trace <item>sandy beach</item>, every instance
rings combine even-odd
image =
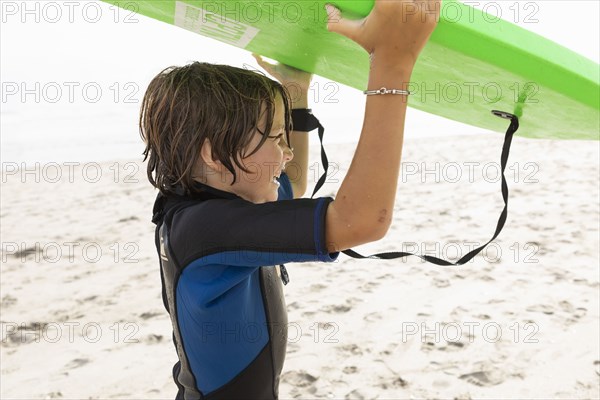
[[[508,220],[502,233],[484,252],[462,267],[439,267],[412,256],[401,260],[357,260],[341,255],[335,264],[289,264],[290,283],[285,287],[289,316],[287,357],[281,381],[280,399],[381,399],[596,399],[600,397],[600,258],[600,165],[599,142],[535,140],[515,137],[506,173],[510,193]],[[10,160],[3,160],[1,225],[2,247],[1,282],[1,399],[173,399],[177,390],[170,374],[176,359],[169,318],[162,304],[158,261],[154,246],[154,225],[149,221],[156,192],[146,180],[145,165],[133,156],[129,159],[98,163],[47,163],[25,170]],[[503,134],[489,134],[406,140],[393,224],[385,239],[354,249],[363,254],[400,250],[423,253],[454,260],[491,238],[503,206],[498,173]],[[332,169],[328,182],[316,196],[335,195],[353,157],[354,143],[327,147]],[[311,174],[318,175],[319,148],[311,151]]]

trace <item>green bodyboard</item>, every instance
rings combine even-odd
[[[498,132],[506,132],[507,121],[492,115],[491,110],[505,111],[518,116],[520,125],[517,135],[531,138],[599,140],[600,136],[600,70],[598,64],[543,37],[454,0],[444,0],[439,23],[419,58],[411,78],[408,106],[464,123]],[[124,1],[104,0],[109,3],[267,57],[360,90],[367,89],[369,62],[368,54],[357,44],[338,34],[326,30],[325,1],[307,0],[252,1],[226,0],[219,1],[133,0]],[[339,0],[329,2],[341,9],[343,17],[356,18],[368,15],[374,4],[373,0]]]

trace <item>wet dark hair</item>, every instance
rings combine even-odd
[[[256,153],[266,140],[272,127],[277,94],[282,97],[285,109],[285,129],[288,144],[291,125],[290,97],[286,88],[259,72],[223,65],[195,62],[182,67],[169,67],[159,73],[150,83],[142,101],[139,121],[140,135],[145,142],[144,161],[148,160],[147,175],[150,182],[164,194],[174,192],[176,187],[182,187],[186,193],[194,192],[193,171],[200,158],[200,148],[207,138],[211,144],[213,159],[219,160],[233,175],[235,184],[237,177],[230,157],[243,172],[251,172],[242,166],[238,156],[244,158]],[[261,116],[261,111],[266,112],[266,128],[257,147],[248,155],[242,154],[250,143],[257,129]]]

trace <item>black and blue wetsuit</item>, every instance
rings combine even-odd
[[[325,243],[325,215],[331,197],[293,200],[291,185],[287,176],[283,173],[280,178],[279,198],[277,202],[254,204],[230,193],[197,183],[200,192],[192,195],[159,195],[154,206],[153,222],[157,224],[156,244],[160,259],[164,304],[170,315],[173,327],[173,337],[179,360],[174,366],[173,375],[178,388],[177,399],[277,399],[279,378],[284,363],[287,337],[287,316],[282,283],[275,266],[288,262],[335,261],[340,253],[328,253]]]

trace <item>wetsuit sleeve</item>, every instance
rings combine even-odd
[[[179,211],[173,217],[170,235],[173,255],[182,268],[193,262],[204,264],[256,267],[277,265],[292,262],[307,262],[314,261],[331,262],[336,260],[339,253],[328,253],[325,241],[325,218],[328,205],[334,200],[329,197],[313,199],[298,199],[256,204],[240,199],[215,199],[206,201]]]
[[[278,181],[280,184],[278,191],[278,201],[283,200],[293,200],[294,196],[290,180],[286,173],[282,173]]]

